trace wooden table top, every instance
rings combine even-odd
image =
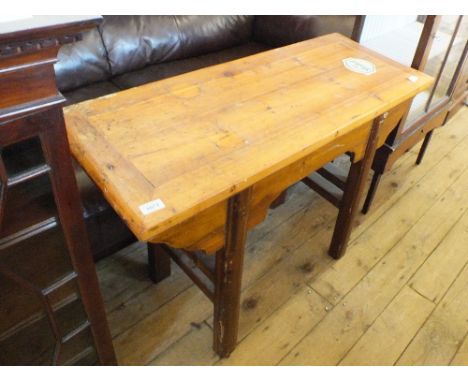
[[[313,152],[342,134],[348,133],[430,86],[432,78],[420,72],[406,67],[367,49],[338,33],[325,36],[210,67],[81,103],[65,108],[65,119],[72,152],[104,193],[107,199],[140,240],[149,240],[161,233]],[[375,73],[366,75],[346,68],[342,60],[347,58],[357,58],[371,61],[375,66]]]

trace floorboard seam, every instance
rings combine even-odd
[[[409,286],[406,282],[390,300],[390,301],[382,310],[357,340],[340,360],[337,364],[338,366],[350,351],[354,348],[359,341],[374,324],[405,287],[405,286]],[[407,280],[409,282],[433,253],[440,245],[451,231],[464,215],[465,210],[456,221],[450,227],[442,238],[427,255],[425,259]],[[386,258],[393,249],[408,233],[430,210],[432,206],[430,206],[405,234],[395,244],[367,273],[350,291],[354,289],[374,268]],[[459,175],[439,196],[436,200],[440,200],[453,184],[466,172],[468,172],[468,168],[465,168]],[[411,289],[414,290],[419,295],[434,305],[433,312],[437,305],[432,301],[412,288]],[[338,302],[338,303],[344,299],[346,295]],[[430,316],[429,314],[423,325]]]
[[[456,351],[455,351],[448,364],[450,366],[455,358],[458,354],[465,341],[468,339],[468,328],[463,338],[460,342],[458,346]]]
[[[133,328],[152,314],[156,311],[160,309],[183,293],[187,291],[191,288],[195,288],[195,285],[189,285],[189,286],[173,296],[167,302],[153,310],[147,314],[143,316],[142,316],[140,320],[134,323],[127,328],[122,331],[118,334],[114,336],[113,337],[113,341],[114,340]]]
[[[336,306],[351,293],[354,289],[380,262],[384,260],[387,255],[398,245],[400,241],[404,239],[413,226],[415,226],[428,212],[432,206],[428,207],[407,231],[402,235],[400,239],[395,242],[389,249],[367,272],[352,288],[337,301]],[[305,334],[295,345],[288,353],[286,353],[278,363],[279,364],[285,358],[313,331],[316,326],[315,326]],[[466,170],[466,169],[460,173],[440,194],[437,200],[441,198],[444,193],[457,181]],[[394,299],[397,294],[402,290],[404,286],[397,292],[390,302]],[[370,226],[366,228],[363,232],[367,231],[375,222],[375,220]],[[388,305],[388,303],[381,312],[377,317],[379,317]],[[411,188],[415,187],[419,182],[418,180]],[[397,200],[399,200],[407,194],[405,194]],[[371,327],[375,321],[375,320],[371,323]],[[422,180],[427,174],[420,179]],[[342,358],[337,364],[342,361]],[[356,344],[355,342],[351,348]],[[464,138],[468,140],[468,137]],[[441,160],[446,157],[444,156]],[[441,163],[439,161],[437,164]],[[358,339],[356,342],[360,340]]]
[[[468,260],[461,269],[457,274],[457,275],[447,289],[438,302],[435,304],[434,308],[431,313],[426,319],[415,334],[411,340],[402,352],[395,362],[394,365],[396,365],[417,336],[418,336],[419,332],[423,329],[428,321],[432,316],[432,315],[436,309],[441,303],[453,285],[457,280],[460,275],[468,266]],[[453,357],[455,356],[457,352],[455,352]]]

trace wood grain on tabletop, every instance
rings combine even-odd
[[[367,49],[339,34],[332,34],[178,76],[71,106],[65,109],[66,124],[72,151],[139,239],[147,240],[280,170],[346,134],[353,140],[352,132],[375,117],[409,99],[432,83],[431,77],[401,65]],[[367,59],[376,64],[376,73],[367,76],[347,70],[341,61],[348,57]],[[140,212],[139,205],[161,198],[166,208],[145,216]],[[409,75],[418,76],[415,82],[408,80]]]

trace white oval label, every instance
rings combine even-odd
[[[342,60],[344,65],[347,69],[357,73],[366,75],[370,75],[376,72],[376,68],[374,64],[372,62],[362,59],[350,57]]]

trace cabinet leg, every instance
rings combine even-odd
[[[353,163],[350,169],[339,211],[329,251],[329,253],[333,258],[337,259],[343,256],[346,250],[352,228],[352,224],[358,208],[365,184],[367,174],[369,173],[376,149],[379,128],[385,117],[380,115],[373,122],[364,156],[359,162]]]
[[[51,110],[39,115],[36,124],[43,124],[45,132],[41,140],[46,160],[54,171],[49,175],[60,221],[68,247],[72,265],[78,275],[78,282],[82,301],[90,323],[98,357],[101,365],[116,365],[117,362],[107,321],[105,309],[101,294],[95,267],[92,257],[81,209],[79,192],[72,164],[62,111],[58,110]]]
[[[170,276],[171,272],[171,261],[170,257],[159,244],[147,243],[148,259],[148,271],[149,277],[155,284]]]
[[[363,206],[362,211],[363,214],[367,214],[374,199],[382,174],[375,171],[373,175],[372,179],[366,198]]]
[[[425,135],[424,140],[421,147],[417,157],[416,164],[419,165],[422,161],[426,152],[426,150],[430,142],[434,130],[431,130],[430,132]]]
[[[241,285],[244,253],[247,229],[247,224],[249,204],[251,193],[251,189],[249,188],[230,198],[228,205],[228,210],[226,226],[226,238],[224,248],[216,253],[215,284],[214,313],[214,349],[219,356],[223,358],[228,357],[234,349],[237,341],[240,304]]]

